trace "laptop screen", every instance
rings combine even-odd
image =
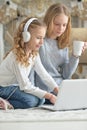
[[[59,93],[58,93],[56,102],[54,106],[55,109],[60,110],[65,110],[76,109],[87,108],[87,79],[71,79],[67,80],[63,80],[62,84],[61,82]]]

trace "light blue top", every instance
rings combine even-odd
[[[71,78],[72,75],[75,71],[78,65],[79,60],[80,59],[73,56],[70,56],[69,58],[68,48],[60,49],[59,49],[57,45],[57,41],[55,40],[50,39],[46,38],[44,39],[44,43],[43,45],[40,49],[40,57],[43,65],[51,76],[52,76],[58,85],[60,85],[60,84],[63,79],[67,79]],[[37,74],[35,74],[35,85],[41,88],[42,89],[49,91],[47,86],[43,83]]]

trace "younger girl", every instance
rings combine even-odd
[[[43,40],[45,36],[46,30],[46,26],[43,22],[36,18],[27,18],[20,24],[16,35],[14,39],[14,47],[5,58],[1,64],[0,67],[0,97],[5,101],[7,105],[11,105],[10,104],[15,108],[13,109],[22,108],[22,109],[27,108],[36,107],[44,103],[44,99],[48,99],[50,102],[54,104],[56,100],[56,96],[33,85],[31,83],[29,79],[29,75],[31,71],[32,68],[35,68],[34,69],[44,82],[50,89],[52,91],[57,94],[58,92],[58,86],[56,83],[47,72],[42,65],[40,59],[38,52],[38,51],[40,47],[43,43]],[[6,109],[4,108],[3,108],[3,104],[1,109]],[[9,103],[6,101],[7,100],[9,101]]]

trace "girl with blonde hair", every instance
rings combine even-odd
[[[11,109],[12,108],[16,109],[19,108],[23,109],[27,108],[36,107],[44,103],[45,98],[46,99],[50,100],[50,102],[54,104],[56,100],[56,96],[46,91],[41,89],[37,86],[37,87],[32,84],[29,78],[29,74],[30,74],[32,67],[41,78],[49,88],[57,94],[58,92],[58,87],[56,83],[53,79],[47,72],[44,68],[40,60],[40,58],[38,52],[40,47],[42,46],[46,31],[46,24],[40,20],[36,18],[27,18],[22,22],[21,22],[19,26],[16,34],[14,38],[14,46],[13,48],[4,59],[0,65],[0,97],[1,97],[0,101],[0,105],[1,109],[5,109],[7,108]],[[7,107],[4,106],[7,105]]]
[[[48,9],[44,17],[44,22],[46,23],[47,27],[46,36],[44,40],[44,43],[40,49],[40,56],[42,63],[47,71],[51,75],[58,85],[59,86],[64,79],[68,79],[71,78],[71,77],[75,71],[78,65],[79,61],[79,57],[72,54],[69,58],[69,47],[70,43],[69,38],[70,40],[71,24],[71,18],[69,10],[64,4],[60,3],[56,3],[52,5],[48,8]],[[47,92],[51,92],[49,88],[42,82],[37,74],[35,74],[35,85],[39,86],[40,88],[49,91]],[[85,49],[85,44],[87,49],[87,45],[85,43],[83,49],[84,51]]]

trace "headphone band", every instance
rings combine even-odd
[[[37,18],[32,18],[30,19],[26,22],[26,23],[24,27],[24,32],[27,31],[28,28],[31,23],[35,20],[37,20]]]

